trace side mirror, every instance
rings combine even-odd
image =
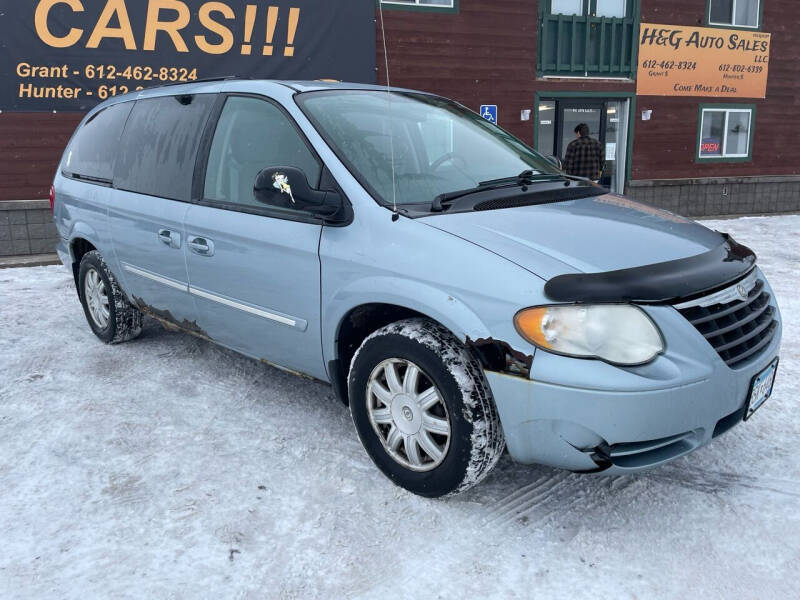
[[[304,211],[325,218],[334,217],[342,208],[343,203],[341,197],[336,192],[315,190],[309,185],[307,177],[302,170],[292,167],[269,167],[259,172],[256,178],[254,186],[254,196],[255,200],[266,205],[282,208]]]
[[[563,164],[560,158],[554,155],[552,155],[547,157],[548,160],[556,166],[559,170],[563,170]]]

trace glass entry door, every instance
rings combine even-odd
[[[585,123],[589,126],[590,136],[600,141],[605,148],[606,160],[600,183],[614,192],[620,193],[624,190],[627,152],[628,100],[594,99],[571,99],[541,99],[538,109],[538,151],[547,156],[556,156],[563,160],[568,144],[577,137],[574,130],[577,125]]]
[[[557,156],[563,160],[569,143],[576,139],[575,127],[582,123],[588,124],[590,131],[590,136],[605,144],[605,122],[603,118],[604,102],[589,102],[561,101],[558,106],[557,123]]]

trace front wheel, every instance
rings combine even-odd
[[[368,454],[385,475],[398,485],[420,496],[438,497],[459,493],[480,482],[494,467],[504,448],[504,438],[491,392],[478,360],[446,328],[425,319],[410,319],[388,325],[369,336],[363,343],[352,360],[348,382],[351,413],[359,436]]]

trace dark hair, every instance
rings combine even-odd
[[[574,132],[578,134],[582,137],[586,137],[590,135],[590,131],[589,126],[585,123],[581,123],[575,127]]]

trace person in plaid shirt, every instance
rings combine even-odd
[[[581,123],[574,129],[577,138],[568,145],[563,163],[563,168],[568,174],[587,178],[597,182],[600,178],[605,164],[605,149],[599,141],[591,137],[589,128],[587,124]]]

